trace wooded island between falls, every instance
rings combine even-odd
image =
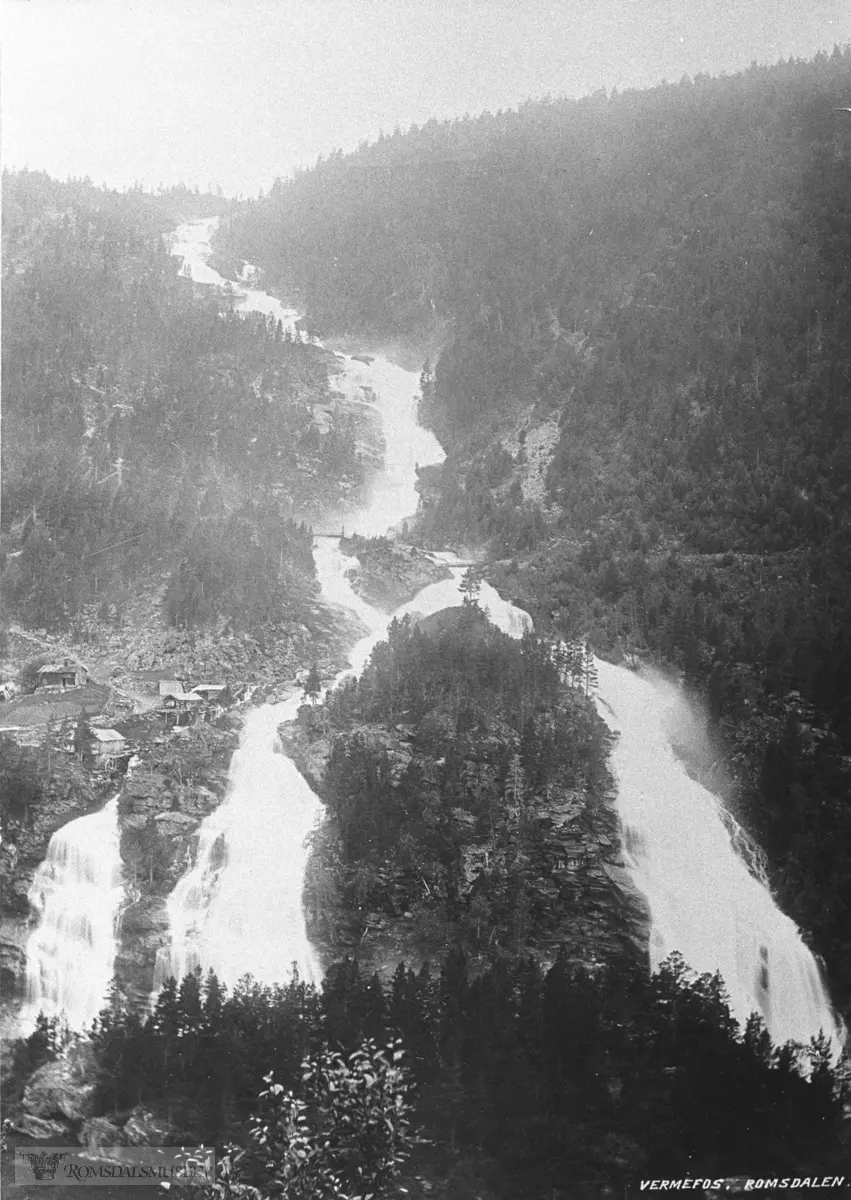
[[[87,1146],[214,1143],[234,1174],[208,1195],[553,1200],[653,1177],[841,1176],[849,1155],[847,1062],[823,1036],[804,1046],[774,1044],[762,1016],[738,1021],[721,974],[697,974],[679,952],[648,970],[653,918],[628,868],[630,832],[618,822],[614,745],[594,666],[623,663],[679,686],[684,724],[670,739],[688,775],[722,798],[727,829],[820,964],[840,1022],[851,1014],[851,408],[851,115],[851,48],[824,56],[650,89],[526,103],[519,110],[416,127],[323,159],[248,202],[181,188],[118,192],[28,171],[3,171],[3,400],[0,796],[4,839],[0,961],[9,1030],[32,987],[33,894],[71,822],[109,813],[121,890],[112,985],[86,1032],[47,1012],[4,1042],[5,1107],[15,1138]],[[316,976],[227,982],[205,961],[152,993],[173,938],[179,890],[206,845],[211,891],[236,848],[210,824],[232,798],[248,721],[262,704],[281,715],[276,746],[322,803],[303,878],[303,927],[320,964]],[[420,369],[418,415],[447,457],[418,464],[419,510],[385,537],[358,530],[392,450],[379,399],[351,371],[379,356]],[[171,249],[174,229],[218,216],[209,263],[230,285],[199,283]],[[261,285],[303,316],[297,322],[239,309],[240,290]],[[490,610],[483,591],[530,614],[516,629]],[[344,676],[353,646],[376,634],[362,671]],[[293,849],[282,837],[262,860],[285,872]],[[774,962],[757,981],[771,1010]],[[417,596],[452,596],[416,611]]]

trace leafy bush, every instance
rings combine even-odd
[[[263,1077],[267,1087],[259,1095],[259,1112],[252,1117],[247,1149],[232,1149],[221,1161],[218,1182],[204,1194],[217,1200],[278,1196],[291,1200],[366,1200],[383,1195],[408,1155],[410,1143],[410,1076],[401,1064],[404,1054],[398,1039],[381,1050],[369,1039],[347,1057],[327,1047],[302,1062],[301,1097],[275,1082],[273,1073]]]

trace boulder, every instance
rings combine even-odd
[[[25,1086],[22,1105],[27,1115],[54,1120],[60,1115],[74,1121],[92,1116],[94,1111],[96,1084],[88,1078],[90,1064],[80,1057],[73,1059],[69,1057],[50,1062],[39,1068],[30,1078]]]
[[[358,558],[360,566],[350,573],[353,590],[370,604],[388,613],[392,613],[402,604],[412,599],[426,586],[451,577],[451,572],[445,564],[436,562],[427,554],[413,547],[398,543],[377,541],[372,543],[354,537],[341,544],[344,550]]]
[[[152,1114],[149,1110],[140,1107],[133,1110],[123,1129],[125,1144],[130,1145],[169,1145],[175,1141],[176,1131],[167,1121]]]
[[[56,1120],[49,1120],[26,1114],[16,1122],[14,1127],[16,1131],[38,1140],[50,1142],[51,1141],[63,1143],[69,1138],[69,1129],[66,1123]]]
[[[123,1129],[104,1117],[95,1117],[84,1121],[78,1135],[79,1143],[91,1150],[103,1147],[127,1145],[127,1141]]]
[[[166,836],[177,836],[198,825],[198,819],[180,811],[169,811],[160,813],[154,818],[156,825],[164,830]]]

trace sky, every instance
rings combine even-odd
[[[513,107],[531,97],[581,95],[602,87],[643,87],[703,71],[714,74],[791,56],[804,57],[851,41],[851,0],[3,0],[2,151],[4,165],[45,170],[56,177],[81,176],[116,187],[165,184],[220,185],[227,195],[255,195],[281,176],[339,147],[347,151],[398,126]]]

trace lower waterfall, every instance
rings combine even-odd
[[[617,806],[622,828],[625,857],[638,891],[646,898],[651,922],[650,957],[653,970],[673,951],[679,951],[690,968],[699,973],[720,971],[729,995],[731,1010],[742,1026],[753,1011],[760,1014],[775,1044],[792,1040],[805,1044],[821,1031],[833,1039],[834,1049],[842,1045],[843,1031],[834,1015],[818,964],[793,921],[776,906],[756,854],[742,857],[748,841],[718,798],[690,777],[673,750],[668,731],[684,701],[673,689],[621,667],[595,659],[598,677],[597,702],[600,715],[618,736],[610,761],[617,784]]]
[[[39,865],[28,893],[30,904],[38,923],[26,946],[26,998],[21,1017],[21,1030],[31,1030],[40,1012],[51,1018],[63,1016],[72,1030],[87,1029],[103,1007],[113,975],[116,952],[116,928],[124,893],[118,829],[118,797],[108,802],[100,812],[73,820],[52,835],[45,860]]]
[[[178,980],[198,967],[214,969],[222,982],[231,988],[246,973],[263,982],[285,982],[294,963],[301,978],[315,982],[320,974],[306,934],[302,894],[307,855],[305,840],[320,814],[321,804],[289,758],[277,751],[277,725],[294,716],[299,700],[260,706],[246,716],[239,746],[232,759],[226,800],[201,826],[195,866],[180,880],[168,901],[170,945],[158,953],[154,984],[156,992],[171,975]]]

